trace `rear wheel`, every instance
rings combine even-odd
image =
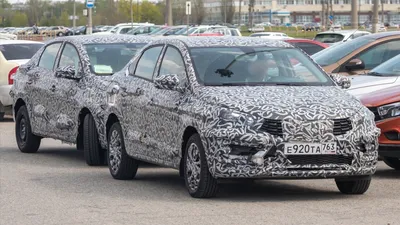
[[[122,131],[120,124],[116,121],[111,127],[108,133],[108,152],[107,154],[109,170],[114,179],[125,180],[133,179],[136,175],[138,167],[139,161],[129,156],[126,151]]]
[[[218,190],[218,186],[217,181],[211,174],[209,170],[204,149],[199,134],[193,134],[189,139],[186,146],[184,158],[184,173],[185,183],[190,195],[196,198],[208,198],[216,196]]]
[[[3,121],[4,119],[5,112],[4,114],[4,112],[0,112],[0,121]]]
[[[83,130],[83,143],[84,157],[86,161],[87,164],[91,166],[103,165],[105,164],[104,157],[105,152],[104,151],[101,147],[98,136],[96,125],[93,117],[91,114],[87,114],[84,119]]]
[[[341,193],[346,194],[364,194],[368,189],[370,185],[371,181],[371,176],[364,176],[362,177],[340,178],[335,179],[336,184]]]
[[[390,167],[396,170],[400,170],[400,159],[398,158],[388,157],[384,157],[383,159],[386,164]]]
[[[21,106],[18,111],[16,116],[15,123],[15,132],[17,144],[21,152],[26,153],[33,153],[37,152],[40,146],[41,141],[41,137],[37,136],[32,133],[29,116],[28,117],[28,112],[26,106]]]

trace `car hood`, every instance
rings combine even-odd
[[[203,86],[199,91],[200,100],[211,107],[218,106],[232,110],[250,114],[256,117],[280,119],[283,119],[289,116],[293,119],[302,120],[319,120],[350,117],[358,112],[363,105],[355,98],[340,88],[336,86],[301,87],[297,86],[269,86],[219,87]]]
[[[377,76],[361,75],[351,76],[351,86],[348,90],[349,93],[357,97],[382,89],[395,85],[398,78],[397,76]]]

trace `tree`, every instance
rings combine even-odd
[[[147,22],[152,23],[161,24],[164,22],[164,18],[162,14],[154,4],[147,1],[143,1],[140,5],[141,11],[140,13],[142,22]]]
[[[23,27],[28,26],[28,19],[26,15],[26,14],[20,12],[16,12],[12,17],[11,26],[16,27]]]
[[[239,0],[239,19],[238,22],[240,27],[242,23],[242,17],[241,13],[242,7],[241,9],[242,4],[242,0]]]
[[[253,16],[254,8],[255,0],[250,0],[249,3],[249,9],[248,7],[249,13],[249,18],[248,16],[249,20],[249,24],[251,28],[253,25]]]
[[[65,11],[63,11],[59,19],[59,22],[58,23],[63,26],[70,26],[70,23],[72,22],[70,22],[68,13]]]
[[[204,20],[204,19],[206,15],[204,4],[203,0],[194,0],[192,7],[192,12],[194,12],[193,17],[195,21],[196,24],[201,25]]]

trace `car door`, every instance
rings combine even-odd
[[[149,131],[156,131],[154,132],[149,132],[148,137],[157,147],[160,155],[164,157],[162,160],[171,161],[178,159],[181,141],[181,136],[179,132],[183,130],[184,126],[180,116],[182,110],[181,105],[188,93],[188,80],[185,66],[182,55],[178,49],[172,46],[168,46],[164,54],[159,68],[155,76],[156,77],[163,75],[175,74],[179,76],[180,86],[183,90],[187,90],[184,93],[173,90],[167,90],[154,88],[150,98],[149,107],[150,114],[152,118],[152,123],[150,128],[149,126]]]
[[[31,115],[30,114],[32,130],[36,133],[48,137],[52,135],[50,131],[54,130],[54,127],[52,115],[52,110],[54,102],[54,90],[53,85],[56,83],[54,66],[63,42],[57,42],[48,45],[44,50],[38,62],[37,66],[33,67],[27,72],[28,80],[26,87],[29,97],[28,104],[30,105]]]
[[[377,66],[386,61],[399,54],[400,54],[400,39],[395,39],[387,41],[380,42],[364,50],[351,58],[347,62],[343,63],[340,69],[340,73],[342,73],[350,75],[354,75],[365,74]],[[364,62],[365,68],[361,70],[355,70],[349,71],[346,67],[347,63],[354,59],[359,59]]]
[[[152,161],[157,161],[159,157],[153,142],[149,138],[150,131],[154,131],[154,129],[149,129],[152,125],[154,119],[149,111],[149,104],[152,94],[155,90],[155,87],[152,81],[158,59],[165,45],[159,45],[157,46],[153,46],[143,51],[141,57],[134,63],[129,66],[130,74],[121,86],[122,91],[121,94],[123,97],[121,106],[123,115],[122,121],[122,125],[125,135],[125,143],[128,153],[133,156],[139,156],[144,157]]]
[[[51,116],[54,120],[53,123],[55,124],[53,132],[57,138],[65,141],[74,142],[76,138],[73,131],[76,131],[78,126],[77,115],[80,110],[81,105],[79,101],[76,97],[82,82],[85,82],[82,79],[78,80],[61,77],[55,77],[56,82],[52,85],[54,102],[49,107],[51,110]],[[74,45],[68,42],[66,42],[61,50],[59,59],[56,63],[56,69],[68,66],[74,66],[76,74],[82,72],[82,67],[79,53]]]

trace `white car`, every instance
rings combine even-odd
[[[17,35],[13,34],[5,33],[0,33],[0,40],[17,40]]]
[[[368,73],[364,75],[359,75],[351,76],[351,87],[347,91],[355,97],[360,98],[373,92],[395,86],[400,86],[400,55],[398,55],[376,67]]]
[[[4,114],[11,114],[12,99],[9,94],[11,87],[13,83],[13,76],[18,70],[19,66],[27,62],[44,44],[41,42],[22,40],[0,40],[0,121],[3,120]]]
[[[258,32],[260,33],[255,33],[250,35],[250,37],[256,37],[269,39],[273,40],[277,40],[294,39],[291,37],[287,36],[287,34],[280,32]]]
[[[108,30],[108,31],[93,33],[93,35],[98,35],[115,34],[125,34],[127,33],[134,28],[136,28],[142,26],[154,26],[154,24],[150,23],[120,23],[122,24],[118,24],[111,29]]]
[[[331,46],[337,43],[349,41],[359,37],[371,34],[371,33],[366,31],[352,30],[341,30],[339,31],[331,31],[321,32],[316,35],[313,40],[321,42],[327,44]]]

